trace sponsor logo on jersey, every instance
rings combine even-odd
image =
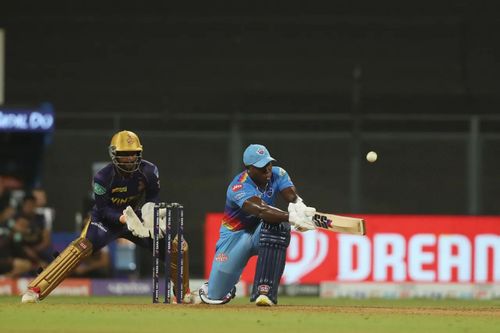
[[[119,187],[113,188],[111,192],[114,193],[122,193],[127,192],[127,186],[123,186],[125,187]]]
[[[219,253],[215,258],[216,261],[219,262],[226,262],[228,260],[228,256],[224,253]]]
[[[286,171],[282,168],[280,166],[279,171],[279,176],[284,176],[286,173]]]
[[[113,197],[112,196],[111,201],[114,205],[121,206],[125,205],[135,200],[140,196],[138,195],[134,196],[132,196],[125,198],[121,198]]]
[[[245,192],[240,192],[235,195],[235,200],[239,200],[243,198],[246,194]]]
[[[243,185],[241,184],[235,184],[234,186],[233,184],[232,191],[235,192],[236,192],[243,188]]]
[[[98,195],[102,195],[106,193],[106,188],[101,185],[97,183],[94,183],[93,190],[94,188],[94,193]]]

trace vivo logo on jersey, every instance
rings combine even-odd
[[[123,186],[125,187],[120,187],[112,188],[111,192],[114,193],[123,193],[127,192],[128,188],[127,186]]]
[[[306,232],[304,233],[292,232],[289,247],[287,251],[287,256],[285,270],[282,278],[285,283],[297,283],[305,275],[314,270],[323,263],[328,254],[329,248],[328,236],[319,232]]]
[[[241,184],[236,184],[232,186],[232,191],[235,192],[240,191],[238,190],[242,189],[243,185]]]
[[[115,205],[123,206],[135,200],[140,196],[138,195],[134,195],[136,196],[131,196],[124,198],[115,197],[111,197],[111,202]]]

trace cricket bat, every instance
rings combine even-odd
[[[365,221],[360,218],[349,217],[317,212],[313,218],[313,221],[316,227],[336,232],[353,234],[360,235],[366,235]]]

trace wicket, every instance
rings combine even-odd
[[[165,236],[164,253],[165,283],[165,298],[164,303],[171,304],[171,279],[177,278],[175,294],[177,297],[177,304],[182,304],[183,286],[183,263],[182,243],[184,230],[184,222],[183,205],[176,203],[155,203],[154,210],[153,245],[153,282],[152,299],[153,303],[158,303],[160,294],[159,281],[160,257],[160,209],[166,209],[166,232]],[[171,277],[171,265],[172,247],[174,230],[172,227],[173,221],[176,225],[177,243],[177,277]]]

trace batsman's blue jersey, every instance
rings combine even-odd
[[[156,165],[146,160],[142,160],[137,171],[124,176],[117,172],[112,162],[96,173],[93,180],[93,189],[95,200],[95,204],[91,212],[92,220],[106,223],[119,223],[119,218],[125,208],[130,205],[139,215],[141,206],[146,202],[158,202],[160,187],[158,169]]]
[[[274,205],[277,194],[287,188],[294,186],[287,172],[279,167],[273,167],[271,179],[264,191],[259,189],[245,171],[236,176],[230,184],[227,190],[227,196],[222,224],[210,275],[208,285],[208,297],[215,300],[222,299],[235,285],[238,281],[244,268],[250,257],[257,254],[259,246],[260,232],[262,224],[262,220],[256,216],[245,213],[242,209],[244,202],[248,199],[255,196],[260,197],[267,205]]]
[[[260,198],[267,204],[274,205],[277,194],[281,191],[289,187],[294,186],[288,174],[283,168],[274,166],[272,169],[272,176],[270,181],[264,190],[259,189],[258,187],[248,175],[246,171],[239,174],[235,177],[228,187],[227,192],[223,221],[222,222],[225,227],[230,230],[235,231],[243,229],[252,230],[261,222],[261,219],[253,215],[249,215],[242,210],[242,206],[247,199],[256,196]]]

